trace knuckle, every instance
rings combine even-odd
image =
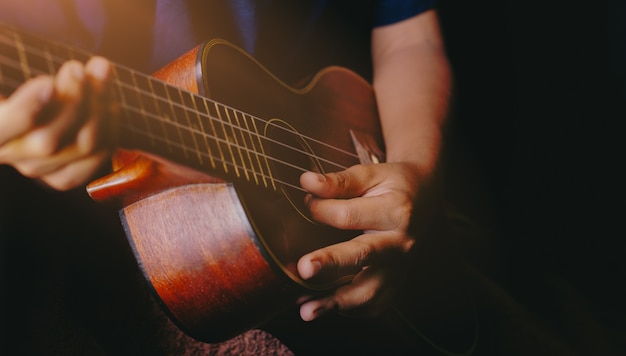
[[[407,238],[402,244],[403,252],[406,253],[410,252],[414,247],[416,244],[416,242],[414,238]]]
[[[370,260],[374,257],[375,253],[375,250],[371,245],[362,243],[359,250],[359,252],[357,255],[357,265],[359,266],[363,266],[368,264]]]
[[[343,172],[337,172],[335,174],[337,185],[339,189],[345,189],[345,188],[347,184],[347,178],[345,173]]]
[[[54,189],[58,191],[66,191],[70,190],[75,187],[75,184],[70,180],[59,180],[61,181],[51,179],[49,180],[45,180],[46,184],[47,184]]]
[[[353,248],[356,252],[354,255],[354,260],[349,262],[351,263],[349,264],[360,267],[367,265],[371,261],[375,254],[375,249],[369,244],[363,241],[357,240],[351,240],[354,244]]]
[[[376,290],[369,288],[363,288],[359,290],[359,293],[352,295],[337,295],[335,298],[335,308],[340,312],[353,311],[358,309],[362,313],[366,312],[366,315],[369,315],[371,310],[375,304],[376,296]]]
[[[335,196],[340,196],[344,195],[347,187],[349,183],[349,179],[345,171],[340,171],[342,172],[337,172],[329,173],[326,175],[332,184],[328,185],[326,189],[328,190],[327,194]]]
[[[414,208],[412,202],[406,197],[400,199],[399,203],[394,205],[391,215],[394,222],[394,228],[401,230],[406,230],[410,223]]]
[[[76,60],[70,60],[61,67],[57,75],[57,87],[59,91],[60,97],[63,101],[78,101],[82,95],[81,89],[85,78],[84,68],[80,62]]]
[[[334,214],[337,227],[341,229],[348,229],[353,226],[358,219],[353,211],[347,208],[340,208],[335,211]]]
[[[60,69],[59,72],[66,71],[82,70],[82,64],[80,61],[73,59],[69,59],[71,60],[68,60],[64,63],[63,64]],[[70,73],[73,74],[80,74],[78,73]]]
[[[93,130],[82,130],[78,136],[76,143],[76,147],[79,153],[83,155],[87,155],[91,154],[95,152],[97,148],[97,133]]]
[[[14,168],[21,174],[26,177],[31,178],[38,178],[39,176],[40,170],[38,166],[32,164],[16,163],[15,165],[14,163]]]
[[[60,171],[55,171],[55,172],[39,177],[39,180],[43,182],[50,187],[58,191],[67,191],[72,189],[77,186],[77,179],[71,175],[65,174],[60,174]]]
[[[59,149],[59,140],[55,137],[51,135],[40,135],[37,137],[31,139],[29,143],[30,149],[32,154],[38,157],[49,157],[55,154]]]

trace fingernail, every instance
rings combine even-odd
[[[98,58],[94,58],[90,63],[89,70],[90,74],[95,78],[100,80],[104,80],[108,75],[109,69],[109,65],[107,61],[103,59]]]
[[[313,260],[315,261],[309,261],[309,264],[303,263],[303,265],[298,268],[300,275],[302,279],[307,280],[313,277],[317,274],[318,274],[321,269],[321,263],[318,261]]]
[[[312,278],[314,276],[318,274],[322,267],[320,262],[318,261],[311,261],[311,267],[312,265],[310,276],[309,274],[308,278]]]
[[[303,321],[309,322],[314,320],[328,312],[327,306],[323,303],[319,301],[314,301],[303,304],[300,309],[300,315]]]
[[[316,319],[323,315],[327,312],[327,309],[323,307],[316,308],[318,309],[313,310],[311,317],[308,321],[311,321]]]

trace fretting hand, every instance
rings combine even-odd
[[[76,61],[66,62],[54,76],[40,76],[28,81],[21,86],[8,98],[0,98],[0,164],[10,164],[25,176],[38,179],[58,190],[66,190],[81,185],[95,173],[108,156],[108,148],[104,144],[106,131],[102,127],[105,123],[103,119],[107,110],[105,94],[105,87],[110,71],[110,63],[99,57],[94,57],[84,65]]]

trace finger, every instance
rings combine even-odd
[[[373,316],[378,315],[389,305],[394,293],[394,288],[390,287],[398,279],[393,277],[393,273],[391,269],[380,269],[373,267],[362,271],[352,283],[339,288],[330,296],[305,302],[301,305],[300,310],[301,318],[305,321],[311,321],[331,311],[335,311],[344,314],[357,314],[361,316]]]
[[[307,195],[306,203],[312,217],[318,222],[332,226],[339,229],[350,230],[388,230],[405,229],[409,223],[413,205],[407,196],[397,191],[387,191],[381,195],[360,197],[351,199],[320,199]]]
[[[51,173],[43,176],[39,179],[51,187],[57,190],[63,191],[75,188],[83,184],[96,173],[108,156],[108,152],[102,152],[77,161],[74,161],[66,166]]]
[[[109,78],[111,73],[111,65],[109,61],[102,57],[95,56],[88,61],[85,66],[85,72],[87,76],[90,86],[97,97],[101,96],[104,92]]]
[[[335,309],[334,299],[331,297],[327,297],[327,298],[312,300],[302,304],[300,307],[300,316],[303,321],[310,321],[314,320],[327,313]]]
[[[22,175],[32,178],[38,178],[44,175],[48,175],[74,161],[82,160],[91,155],[99,149],[97,141],[98,120],[90,120],[81,129],[77,135],[75,145],[67,146],[60,151],[51,156],[38,157],[30,159],[25,159],[12,163],[15,167]],[[109,151],[105,147],[102,151]]]
[[[66,144],[70,137],[74,137],[81,121],[77,117],[80,104],[83,94],[83,83],[85,76],[82,64],[76,61],[70,61],[63,65],[55,78],[56,100],[60,106],[59,111],[51,114],[55,118],[46,124],[35,129],[19,139],[12,141],[5,145],[9,152],[3,155],[10,155],[13,161],[27,160],[39,157],[52,156]]]
[[[58,111],[53,113],[54,117],[49,123],[36,132],[32,139],[42,142],[44,147],[48,147],[53,152],[61,148],[66,144],[73,141],[77,131],[82,125],[86,118],[83,111],[85,103],[84,99],[87,92],[85,67],[79,61],[68,61],[60,68],[55,81],[57,95],[56,100],[58,104]]]
[[[307,254],[299,259],[297,266],[298,272],[303,279],[308,280],[317,277],[317,279],[328,279],[329,275],[337,276],[358,273],[361,269],[373,256],[374,251],[371,245],[357,237],[349,241],[332,245]]]
[[[35,125],[39,114],[48,103],[50,103],[54,93],[54,80],[48,76],[41,76],[30,80],[21,86],[7,99],[0,101],[0,147],[10,140],[20,136],[32,129]],[[0,163],[2,158],[0,156]]]
[[[93,148],[90,146],[102,147],[102,144],[110,142],[112,129],[112,123],[108,121],[111,119],[108,97],[107,85],[111,72],[111,65],[109,61],[101,57],[94,57],[87,62],[85,69],[91,90],[89,113],[90,113],[88,120],[89,125],[85,127],[78,133],[77,142],[79,146],[85,146],[81,149],[87,151]]]
[[[76,135],[74,144],[66,147],[56,154],[51,157],[44,157],[23,162],[16,164],[16,168],[24,175],[35,178],[40,176],[49,174],[73,161],[85,158],[98,150],[102,150],[102,145],[101,132],[106,130],[101,130],[103,112],[106,82],[109,75],[110,66],[108,61],[99,57],[94,57],[85,65],[85,72],[91,88],[89,118],[85,124],[81,127]]]
[[[356,165],[343,171],[323,174],[311,172],[306,172],[301,175],[300,179],[300,183],[303,188],[314,195],[324,198],[350,198],[363,195],[366,191],[380,182],[373,165]]]
[[[344,276],[359,273],[363,267],[374,264],[382,260],[392,264],[401,261],[400,257],[410,250],[414,243],[414,239],[406,235],[387,232],[389,233],[371,233],[358,236],[351,240],[322,248],[307,254],[300,258],[297,265],[298,272],[303,280],[332,281]]]

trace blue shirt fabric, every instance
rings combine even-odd
[[[44,36],[62,40],[108,57],[115,61],[148,72],[156,70],[205,40],[219,37],[234,42],[255,56],[273,71],[291,80],[327,65],[335,64],[352,67],[367,77],[368,63],[362,59],[369,56],[369,33],[372,27],[386,25],[412,17],[434,6],[434,0],[186,0],[129,1],[125,0],[21,0],[0,2],[0,21],[11,23]]]
[[[419,1],[407,0],[381,0],[376,2],[376,7],[373,9],[374,15],[373,27],[382,26],[398,22],[423,12],[431,8],[435,5],[435,0],[423,0]]]

